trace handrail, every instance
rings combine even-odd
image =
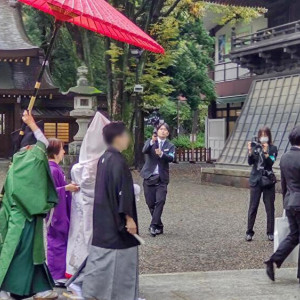
[[[264,40],[273,38],[283,34],[290,34],[300,32],[300,20],[266,29],[260,30],[252,34],[248,34],[243,36],[237,37],[236,34],[235,30],[233,27],[232,36],[232,49],[238,48],[246,45],[250,45]]]
[[[220,63],[215,65],[215,69],[209,73],[213,74],[213,77],[215,82],[222,82],[249,78],[253,76],[250,72],[244,73],[241,72],[244,68],[233,62],[223,62],[225,63]],[[216,69],[219,65],[221,68],[223,64],[224,67],[221,69]]]

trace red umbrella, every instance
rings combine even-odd
[[[28,106],[28,110],[32,110],[40,87],[42,78],[57,34],[63,22],[68,22],[120,41],[125,42],[150,51],[158,53],[164,53],[164,49],[155,41],[137,26],[104,0],[18,0],[55,17],[55,28],[39,75],[35,86],[33,95]],[[23,124],[20,134],[19,144],[21,142],[24,132],[25,124]]]
[[[158,53],[164,53],[164,49],[155,41],[117,10],[104,0],[25,0],[18,0],[31,6],[54,16],[58,20],[69,22],[117,40],[128,43],[147,50]]]

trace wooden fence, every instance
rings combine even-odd
[[[179,162],[211,162],[211,148],[195,148],[192,150],[193,149],[180,148],[176,148],[176,161]],[[193,156],[192,151],[194,151],[194,158],[193,160]]]

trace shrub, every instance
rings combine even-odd
[[[146,140],[152,137],[154,128],[155,127],[151,126],[147,125],[149,126],[145,126],[145,140]]]
[[[189,149],[192,148],[192,144],[190,141],[190,135],[179,135],[181,136],[172,139],[172,142],[176,147],[181,148]],[[194,143],[194,147],[196,148],[205,147],[205,142],[204,133],[199,133],[197,136],[196,142]]]

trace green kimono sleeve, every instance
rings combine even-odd
[[[46,154],[46,149],[44,144],[38,141],[36,145],[32,148],[15,154],[13,158],[13,163],[10,170],[12,182],[11,191],[11,196],[14,202],[22,211],[28,220],[31,220],[33,216],[47,214],[50,209],[58,202],[58,198],[50,170]]]

